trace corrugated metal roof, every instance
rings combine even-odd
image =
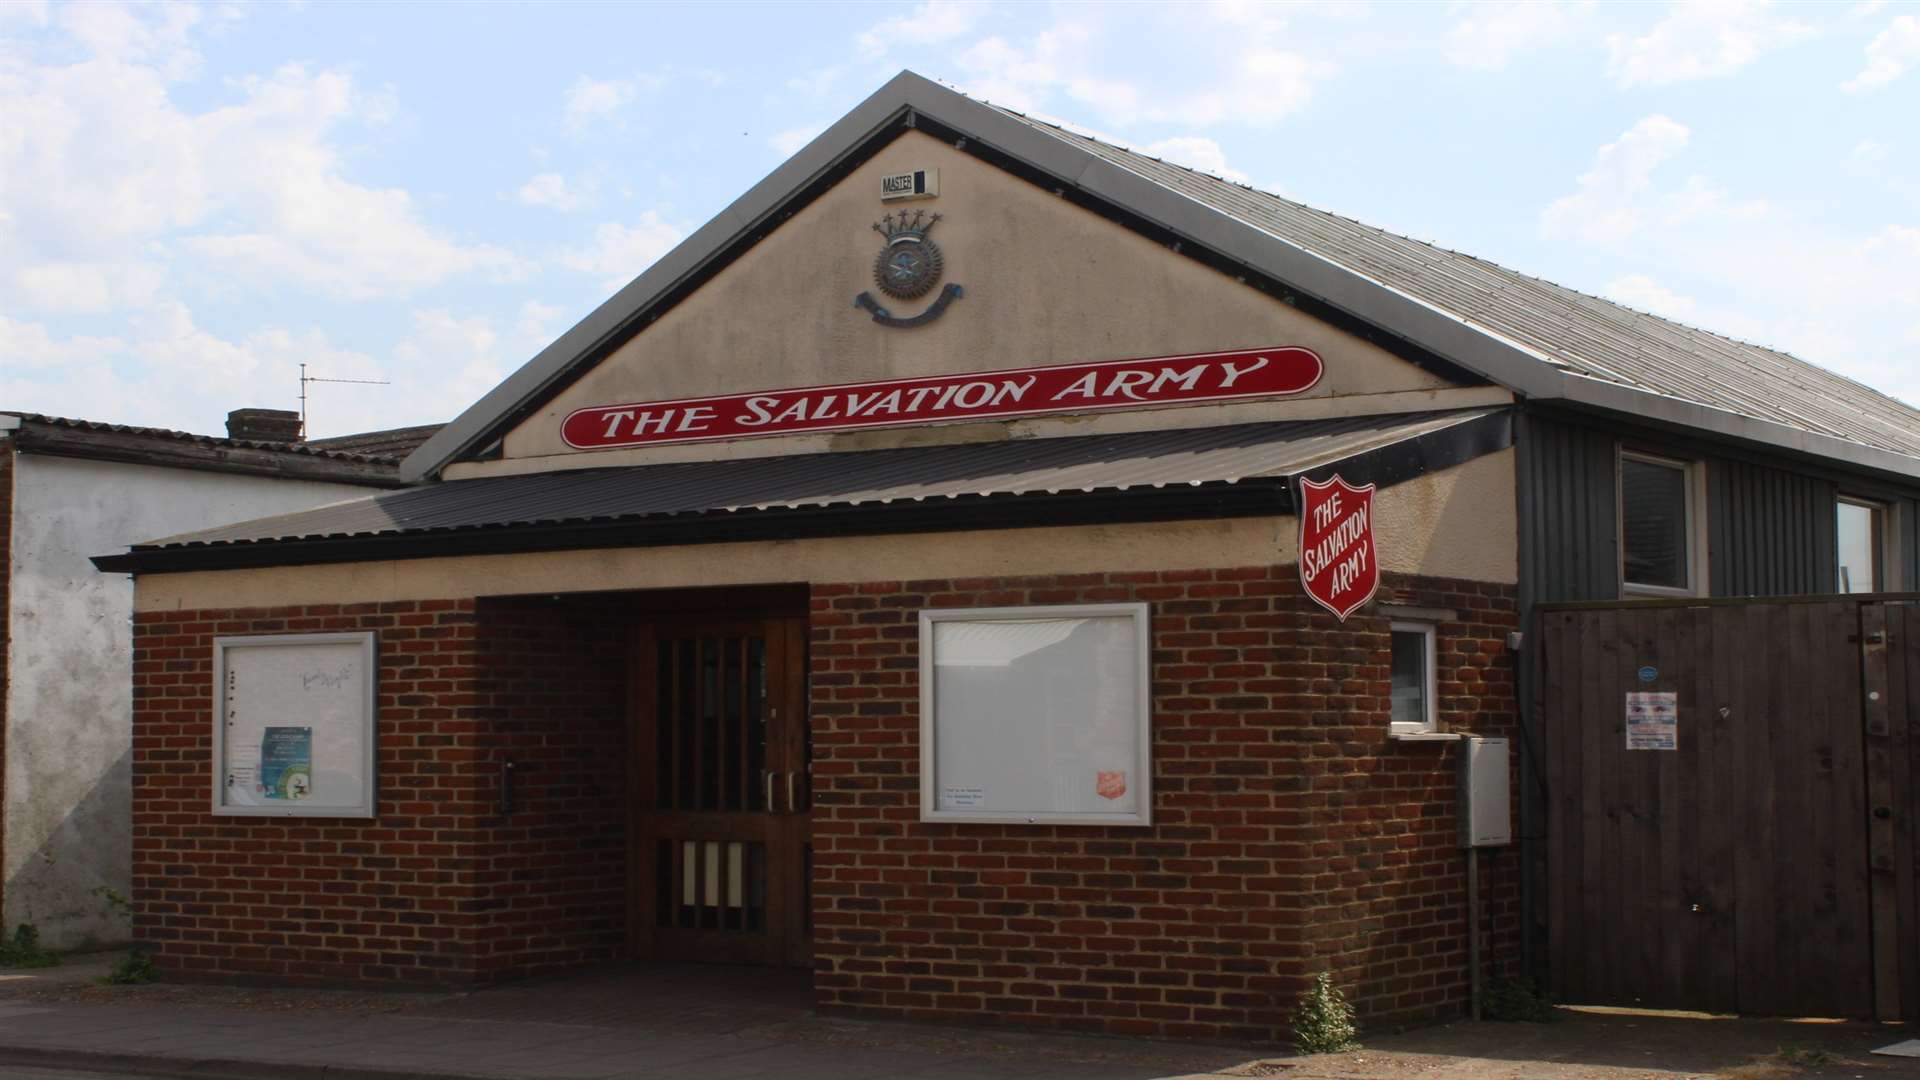
[[[1468,256],[1145,155],[994,106],[1001,113],[1361,275],[1535,351],[1546,362],[1574,374],[1910,456],[1920,456],[1920,410],[1845,377],[1791,355],[1657,317]]]
[[[451,481],[135,545],[134,550],[426,533],[438,531],[616,521],[685,514],[920,501],[976,495],[1010,495],[1236,483],[1246,478],[1286,476],[1487,417],[1499,409],[1462,412],[1332,419],[841,453],[577,470]]]

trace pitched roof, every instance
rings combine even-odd
[[[1316,478],[1337,465],[1351,481],[1389,486],[1431,468],[1443,468],[1511,444],[1510,409],[1387,415],[744,459],[667,463],[453,480],[137,544],[126,554],[98,557],[95,564],[108,571],[175,570],[322,561],[329,550],[349,551],[358,559],[376,558],[416,537],[430,538],[432,554],[457,553],[477,544],[490,551],[671,543],[797,535],[804,522],[827,522],[827,535],[898,531],[907,520],[917,528],[990,528],[988,514],[1030,525],[1034,515],[1122,495],[1139,519],[1156,519],[1178,504],[1177,516],[1212,517],[1278,512],[1287,504],[1287,479],[1306,473]],[[1127,520],[1110,502],[1102,502],[1094,520]]]
[[[312,443],[248,440],[18,411],[0,411],[0,430],[12,428],[11,438],[21,449],[53,455],[202,470],[388,487],[399,486],[398,453],[372,453]]]
[[[1856,466],[1920,478],[1920,411],[1790,355],[1710,334],[1474,259],[1179,167],[971,99],[909,72],[902,72],[423,444],[400,467],[407,480],[429,477],[450,461],[483,448],[837,179],[904,131],[917,128],[1175,241],[1190,253],[1202,251],[1394,335],[1529,399],[1558,402],[1726,436]]]
[[[445,425],[431,424],[307,440],[305,446],[319,450],[341,452],[367,457],[397,461],[408,455]]]
[[[1902,454],[1920,456],[1920,410],[1855,381],[1791,355],[1669,320],[1511,270],[1498,264],[1419,241],[1002,109],[1005,114],[1246,223],[1294,242],[1350,270],[1458,315],[1462,320],[1530,346],[1547,363],[1580,376],[1689,401]]]

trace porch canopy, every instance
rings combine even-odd
[[[92,560],[107,572],[164,572],[477,554],[1049,525],[1248,516],[1290,513],[1297,477],[1320,479],[1337,471],[1351,483],[1387,486],[1512,445],[1511,415],[1502,408],[1450,412],[1383,415],[1055,438],[557,471],[433,483],[330,506],[157,540]]]

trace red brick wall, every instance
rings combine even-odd
[[[620,602],[602,596],[556,600],[484,599],[479,602],[479,709],[482,755],[490,770],[491,801],[475,825],[475,882],[484,919],[478,970],[489,979],[525,976],[620,957],[626,948],[628,628],[632,619]],[[513,813],[501,815],[497,787],[500,762],[515,762]]]
[[[134,625],[134,933],[167,977],[271,981],[277,983],[458,983],[475,978],[474,943],[483,918],[470,861],[461,857],[491,786],[477,760],[474,706],[475,621],[472,601],[426,601],[227,611],[140,613]],[[379,817],[374,820],[217,818],[209,812],[213,636],[370,629],[379,631]]]
[[[1343,626],[1304,598],[1291,565],[1205,571],[814,586],[812,623],[816,980],[823,1008],[872,1015],[995,1020],[1126,1033],[1239,1038],[1281,1037],[1294,998],[1316,972],[1330,969],[1365,1017],[1376,1023],[1458,1015],[1466,1008],[1463,861],[1455,839],[1455,747],[1388,741],[1389,619],[1357,616]],[[921,608],[1139,600],[1153,603],[1155,824],[1149,828],[927,825],[918,821],[917,611]],[[1439,626],[1442,716],[1453,727],[1500,735],[1513,730],[1512,664],[1503,638],[1515,626],[1513,590],[1505,587],[1398,577],[1387,582],[1398,603],[1455,609],[1461,619]],[[1513,856],[1501,853],[1487,861],[1492,956],[1509,971],[1518,928]]]
[[[618,955],[625,935],[624,625],[605,601],[569,604],[463,600],[140,614],[135,623],[134,841],[135,933],[168,977],[316,983],[460,984],[533,974]],[[373,629],[379,633],[379,802],[376,820],[221,818],[208,812],[214,636]],[[520,762],[515,813],[501,815],[499,764]]]
[[[1179,1036],[1274,1038],[1311,974],[1328,969],[1374,1023],[1457,1015],[1465,1005],[1463,880],[1454,831],[1454,747],[1387,741],[1388,619],[1370,614],[1341,625],[1302,598],[1291,566],[1212,571],[815,586],[813,602],[817,984],[823,1007],[872,1014],[972,1019]],[[135,629],[135,931],[168,976],[284,982],[462,984],[530,974],[619,955],[624,944],[626,615],[613,597],[560,602],[476,600],[139,615]],[[917,614],[919,607],[1147,600],[1154,609],[1156,823],[1151,829],[926,825],[918,823]],[[381,632],[380,817],[374,821],[215,818],[208,812],[212,639],[216,634],[355,629]],[[1455,609],[1461,618],[1440,626],[1442,713],[1453,727],[1510,732],[1512,593],[1508,588],[1398,577],[1387,582],[1399,603]],[[1517,915],[1511,854],[1486,859],[1490,954],[1509,969]],[[515,814],[500,815],[499,763],[523,762]]]

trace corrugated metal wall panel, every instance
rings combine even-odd
[[[1524,606],[1542,602],[1614,599],[1618,595],[1618,545],[1615,498],[1616,439],[1611,433],[1555,422],[1535,414],[1527,416],[1517,444],[1520,457],[1521,601]]]
[[[1835,579],[1835,486],[1828,480],[1742,461],[1711,459],[1708,466],[1709,577],[1713,596],[1776,596],[1832,592]]]

